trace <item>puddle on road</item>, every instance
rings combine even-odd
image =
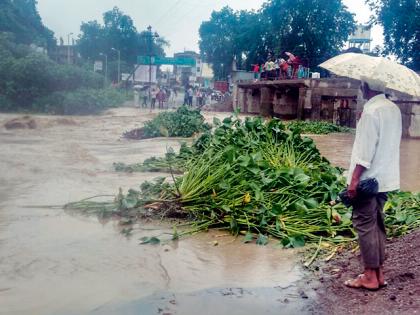
[[[171,227],[155,223],[136,226],[133,235],[127,238],[120,234],[121,227],[114,221],[104,222],[94,218],[67,214],[61,208],[47,207],[42,205],[60,205],[98,194],[115,194],[120,186],[125,190],[162,174],[156,173],[115,173],[112,168],[112,162],[135,163],[154,155],[163,155],[168,146],[178,147],[181,139],[136,141],[121,140],[120,135],[125,131],[139,126],[141,122],[151,118],[149,113],[123,107],[103,116],[72,117],[78,126],[48,122],[56,117],[42,116],[46,128],[0,132],[0,314],[146,314],[230,314],[304,314],[312,300],[311,292],[300,284],[303,276],[293,250],[272,249],[275,242],[266,247],[244,244],[220,231],[214,231],[158,246],[140,245],[138,238],[172,232]],[[404,141],[402,152],[402,182],[405,189],[420,190],[419,141]],[[333,163],[346,167],[353,139],[349,134],[315,137],[320,149]],[[303,289],[310,299],[302,299],[298,292]],[[0,115],[0,125],[12,116]],[[214,240],[218,241],[218,246],[213,245]]]

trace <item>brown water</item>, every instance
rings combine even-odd
[[[122,132],[138,126],[153,115],[130,108],[120,108],[101,116],[81,117],[68,117],[64,121],[60,117],[34,116],[39,127],[34,130],[0,130],[0,314],[183,314],[304,314],[309,312],[307,307],[313,300],[314,292],[302,286],[303,276],[294,251],[275,248],[275,241],[266,247],[244,244],[220,231],[216,231],[157,246],[139,245],[139,237],[150,236],[169,237],[170,226],[158,222],[136,225],[132,236],[127,238],[120,233],[121,228],[116,221],[106,222],[91,218],[66,213],[59,207],[49,207],[100,194],[115,194],[119,186],[126,190],[154,177],[168,174],[148,173],[121,174],[113,171],[112,162],[134,163],[151,156],[164,154],[168,146],[178,147],[182,139],[158,139],[139,141],[128,141],[120,138]],[[402,147],[402,180],[404,189],[420,190],[419,141],[404,141]],[[347,167],[353,136],[345,135],[315,136],[322,152],[335,164]],[[0,125],[16,116],[1,114]],[[302,299],[297,291],[304,289],[310,299]]]
[[[299,296],[297,282],[303,277],[295,253],[289,250],[274,249],[275,242],[266,247],[243,244],[222,232],[212,232],[158,246],[139,245],[139,237],[159,235],[168,238],[172,228],[163,224],[151,223],[135,226],[133,236],[126,238],[120,234],[121,227],[114,221],[108,222],[66,213],[59,207],[49,207],[100,194],[115,194],[120,186],[126,190],[154,177],[168,174],[148,173],[121,174],[113,171],[112,163],[118,161],[128,163],[137,162],[154,155],[162,155],[168,146],[178,147],[181,139],[159,139],[140,141],[130,141],[119,139],[122,132],[135,127],[152,116],[146,112],[139,112],[131,108],[122,108],[98,117],[67,117],[65,121],[57,117],[35,116],[38,128],[34,130],[0,130],[0,314],[237,314],[249,313],[284,314],[299,312],[308,303]],[[1,114],[0,125],[16,116]],[[213,246],[216,239],[218,246]]]
[[[401,190],[420,192],[420,139],[403,139],[401,143],[400,152],[400,170],[401,174],[400,178],[401,182]],[[315,141],[321,153],[334,164],[346,169],[348,168],[354,139],[354,135],[350,134],[331,134],[329,135],[315,135],[311,136]]]

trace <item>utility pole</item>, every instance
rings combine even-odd
[[[119,86],[121,74],[120,73],[120,66],[121,58],[121,54],[120,50],[114,49],[116,48],[111,48],[111,50],[116,51],[118,54],[118,77],[117,82]]]
[[[108,66],[108,58],[107,54],[101,53],[100,54],[100,55],[105,57],[105,87],[107,87],[107,82]]]
[[[70,36],[74,35],[72,34],[74,33],[69,33],[67,36],[68,42],[67,57],[67,63],[70,64]]]
[[[149,52],[149,102],[151,102],[151,98],[152,72],[152,62],[153,50],[153,46],[154,38],[158,38],[159,36],[157,32],[156,31],[153,35],[152,28],[150,25],[147,28],[148,32],[149,46],[148,44]]]

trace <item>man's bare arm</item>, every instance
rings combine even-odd
[[[366,169],[364,166],[357,164],[353,172],[351,182],[348,188],[347,192],[349,197],[351,198],[355,198],[357,194],[357,187],[360,181],[361,176]]]

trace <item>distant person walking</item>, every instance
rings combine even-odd
[[[184,92],[184,100],[183,105],[187,105],[188,107],[189,103],[189,98],[188,87],[185,87]]]
[[[188,94],[188,106],[192,107],[193,103],[193,96],[194,92],[192,88],[193,87],[189,87],[188,92],[187,90]]]
[[[166,96],[164,90],[161,88],[157,94],[156,98],[158,102],[158,107],[159,109],[163,109],[164,108],[164,104]]]
[[[147,90],[143,88],[143,89],[140,90],[140,98],[142,103],[141,106],[143,108],[147,108],[147,101],[148,95],[146,94],[148,94]]]
[[[159,89],[157,87],[153,86],[151,89],[151,109],[155,109],[155,107],[157,95],[159,93]]]

